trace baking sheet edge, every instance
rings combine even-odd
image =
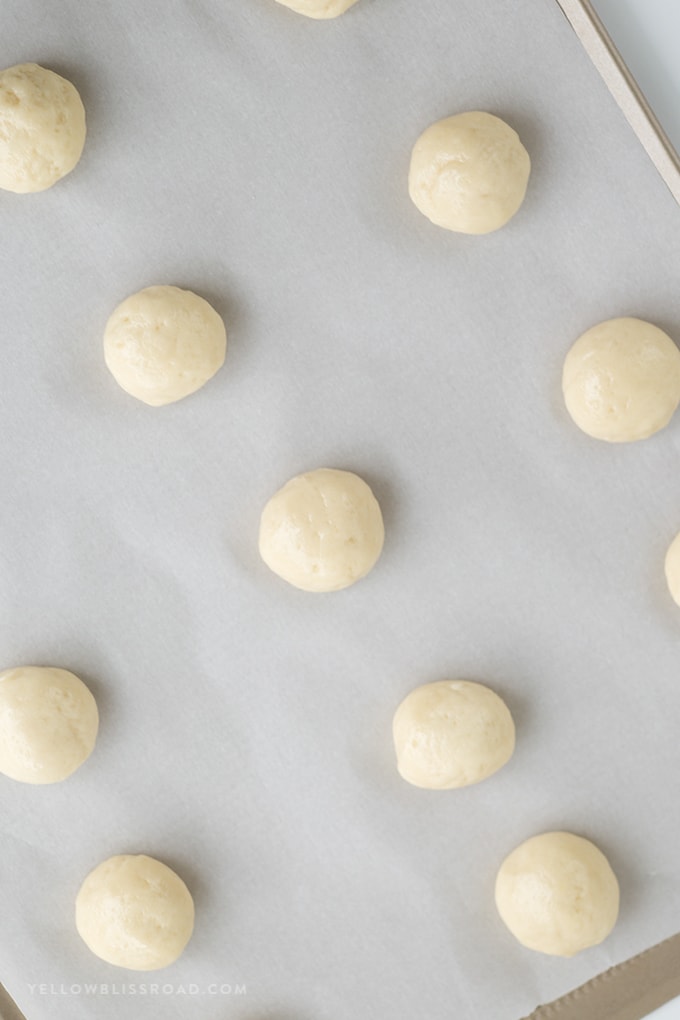
[[[556,0],[574,29],[589,56],[677,202],[680,204],[680,158],[613,42],[590,0]]]

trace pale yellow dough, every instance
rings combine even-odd
[[[504,226],[517,212],[524,201],[531,168],[530,159],[516,132],[500,118],[485,112],[473,111],[454,115],[432,124],[418,139],[412,151],[408,183],[410,197],[418,209],[435,224],[449,230],[474,235],[487,234]]]
[[[680,606],[680,534],[678,534],[673,541],[668,549],[665,559],[665,574],[668,587],[673,600]]]
[[[146,971],[166,968],[181,955],[192,934],[194,922],[194,904],[189,890],[177,874],[160,861],[145,855],[118,855],[105,860],[87,876],[78,893],[76,901],[76,927],[81,937],[94,954],[109,963],[132,970]]]
[[[617,880],[606,858],[596,846],[586,839],[567,832],[548,832],[529,839],[514,850],[503,862],[497,876],[495,894],[497,907],[502,919],[513,935],[526,947],[550,955],[570,957],[587,948],[599,944],[610,934],[617,920],[619,905],[619,888]]]
[[[611,442],[630,442],[647,438],[667,425],[680,402],[680,352],[669,336],[656,326],[637,318],[623,317],[605,321],[591,328],[578,339],[568,353],[564,363],[562,385],[567,410],[578,427],[592,437]]]
[[[486,686],[474,682],[457,680],[428,683],[413,690],[399,706],[393,719],[393,734],[399,774],[410,783],[422,788],[443,790],[467,786],[481,781],[500,769],[511,758],[515,744],[515,728],[511,714],[502,699]]]
[[[11,66],[0,72],[0,188],[17,193],[40,192],[50,187],[74,169],[82,154],[86,135],[85,112],[79,94],[72,84],[54,72],[33,63]]]
[[[43,667],[19,667],[0,672],[0,772],[13,779],[30,784],[50,784],[64,780],[83,764],[94,748],[98,730],[98,713],[95,700],[90,691],[78,677],[64,669]]]
[[[107,322],[104,337],[104,352],[106,364],[121,388],[131,395],[151,406],[160,406],[177,401],[196,391],[215,375],[225,360],[227,338],[224,322],[207,301],[192,292],[172,286],[163,285],[149,287],[129,297],[117,307]]]
[[[279,3],[298,13],[314,19],[332,19],[342,14],[355,4],[358,0],[278,0]]]
[[[262,513],[259,536],[259,548],[262,558],[272,571],[297,588],[312,592],[328,592],[348,587],[367,574],[379,558],[384,543],[384,528],[380,508],[370,488],[361,478],[350,472],[332,469],[318,469],[293,478],[269,500]]]

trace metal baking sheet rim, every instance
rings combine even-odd
[[[556,0],[575,31],[589,56],[677,202],[680,204],[680,158],[615,46],[590,0]]]
[[[11,997],[2,984],[0,984],[0,1020],[26,1020],[25,1016],[18,1008]]]

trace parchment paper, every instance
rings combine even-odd
[[[104,4],[4,0],[0,66],[35,59],[74,80],[88,109],[89,141],[77,171],[42,196],[0,194],[3,349],[0,424],[0,661],[69,667],[90,683],[101,708],[101,736],[92,759],[65,784],[41,788],[0,781],[1,978],[30,1020],[200,1017],[204,1020],[512,1020],[675,931],[680,918],[678,678],[680,615],[664,589],[663,556],[680,523],[680,419],[648,443],[619,447],[590,441],[569,422],[559,393],[562,358],[579,332],[607,317],[630,314],[650,319],[680,339],[680,213],[553,0],[362,0],[337,22],[314,23],[268,0],[177,0]],[[318,466],[351,468],[370,481],[383,507],[388,535],[383,558],[368,579],[342,593],[317,597],[289,589],[260,563],[256,544],[260,507],[291,474]],[[518,946],[495,915],[492,886],[501,859],[526,837],[556,827],[593,838],[609,856],[623,889],[620,923],[605,944],[570,961],[542,957]],[[423,128],[439,117],[475,107],[502,115],[518,130],[534,160],[528,201],[509,227],[485,238],[466,238],[435,229],[410,205],[405,186],[410,147]],[[230,344],[225,369],[198,395],[165,409],[149,409],[119,391],[102,364],[101,335],[111,309],[130,292],[159,281],[192,288],[213,302],[227,322]],[[448,676],[486,681],[505,697],[518,723],[518,749],[510,765],[484,785],[442,794],[411,789],[396,773],[391,742],[392,711],[412,686]],[[176,867],[196,897],[196,933],[178,964],[154,976],[117,970],[92,957],[74,930],[73,899],[88,870],[120,852],[147,852]]]

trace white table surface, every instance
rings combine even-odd
[[[680,3],[676,0],[593,0],[596,9],[621,53],[676,149],[680,151]]]
[[[680,999],[675,999],[650,1015],[649,1020],[678,1020],[680,1017]]]

